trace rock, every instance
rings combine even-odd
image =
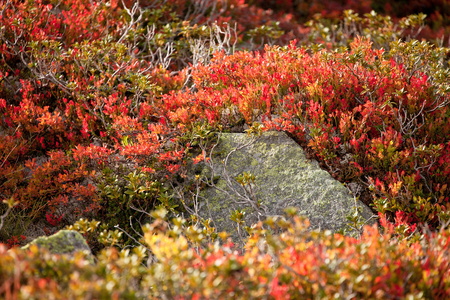
[[[355,204],[359,207],[361,217],[365,220],[369,220],[373,215],[370,209],[364,204],[356,200],[342,184],[331,177],[329,173],[321,169],[316,161],[307,160],[302,148],[283,132],[265,132],[261,137],[252,143],[252,137],[242,133],[222,133],[219,142],[213,151],[212,162],[211,166],[197,167],[197,174],[214,182],[215,187],[208,187],[200,192],[199,198],[199,215],[204,218],[211,218],[217,231],[228,231],[235,241],[239,236],[237,232],[237,224],[230,219],[233,212],[240,209],[245,212],[244,221],[244,226],[250,226],[266,216],[273,216],[282,215],[285,208],[290,206],[297,207],[300,214],[310,219],[311,229],[330,230],[334,231],[345,228],[348,221],[346,217],[355,213]],[[234,179],[245,172],[254,175],[254,184],[247,185],[247,191]],[[250,185],[255,194],[251,196]],[[260,206],[256,203],[260,199]]]
[[[93,257],[90,249],[82,235],[78,232],[71,230],[61,230],[53,235],[46,237],[46,236],[37,238],[23,247],[21,248],[26,249],[32,245],[36,245],[40,248],[44,248],[48,249],[51,253],[56,254],[61,254],[68,255],[72,256],[75,252],[81,251],[85,254],[87,259],[93,262]]]

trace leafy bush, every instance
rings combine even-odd
[[[329,232],[311,232],[307,230],[308,222],[300,219],[292,209],[288,219],[269,219],[253,228],[253,234],[248,242],[244,253],[234,250],[231,242],[224,245],[210,244],[198,251],[194,247],[204,238],[202,229],[184,225],[186,220],[178,219],[166,222],[164,210],[153,213],[154,222],[144,227],[143,247],[119,251],[115,248],[103,249],[95,265],[91,264],[80,254],[73,257],[52,256],[46,251],[33,247],[26,251],[16,248],[7,252],[4,246],[0,244],[0,261],[2,265],[0,272],[0,294],[9,299],[37,299],[47,295],[71,299],[123,298],[132,299],[144,298],[157,299],[284,299],[337,298],[353,297],[369,299],[380,298],[388,299],[409,298],[446,298],[450,296],[450,265],[449,256],[445,255],[450,241],[449,229],[435,233],[425,230],[422,241],[413,243],[393,237],[392,227],[388,227],[386,234],[382,235],[376,227],[365,227],[362,239],[358,240]],[[281,228],[283,233],[277,234]]]
[[[137,168],[149,173],[148,181],[164,180],[180,168],[179,161],[185,150],[177,141],[177,128],[170,128],[155,103],[160,101],[161,95],[190,86],[192,65],[209,62],[213,51],[225,51],[231,55],[236,43],[243,40],[243,30],[250,26],[238,28],[225,22],[231,15],[239,17],[245,7],[241,2],[227,7],[210,0],[203,3],[182,1],[140,2],[95,2],[80,0],[52,1],[8,1],[2,9],[1,27],[0,96],[1,125],[0,146],[1,151],[0,192],[5,200],[13,196],[18,205],[15,214],[10,214],[7,224],[15,224],[15,228],[7,227],[10,235],[20,235],[32,224],[48,213],[67,216],[61,220],[61,225],[73,222],[72,216],[90,216],[97,213],[103,200],[93,183],[102,184],[101,174],[110,169],[117,171],[117,163],[126,168],[115,175],[126,176]],[[251,37],[268,41],[264,36],[271,31],[251,33]],[[155,194],[146,207],[152,207],[159,196]],[[66,214],[68,206],[76,207],[75,211]]]
[[[415,39],[430,34],[426,26],[432,24],[422,13],[404,18],[396,5],[392,17],[371,12],[373,2],[331,4],[320,18],[321,6],[315,1],[277,1],[281,10],[260,1],[107,1],[65,0],[61,1],[11,0],[0,4],[0,242],[0,293],[4,298],[39,298],[50,295],[60,298],[156,297],[201,298],[290,298],[335,297],[393,298],[404,297],[445,298],[449,293],[448,243],[450,155],[449,109],[450,97],[449,49],[442,46],[445,40],[429,42]],[[152,209],[165,209],[171,216],[190,215],[189,205],[177,200],[182,192],[193,188],[186,179],[186,166],[208,158],[201,153],[211,145],[210,136],[217,131],[228,131],[247,123],[251,131],[284,130],[337,179],[346,184],[357,183],[364,188],[358,198],[378,212],[385,234],[374,228],[366,228],[360,240],[329,233],[308,233],[306,224],[297,218],[287,221],[270,220],[255,227],[244,252],[240,252],[226,241],[226,233],[216,233],[209,220],[195,218],[164,220],[162,210],[151,214]],[[39,249],[5,251],[43,233],[49,234],[70,224],[85,234],[99,261],[93,266],[80,257],[50,259],[50,254]],[[448,26],[435,12],[431,17],[433,24]],[[139,246],[130,251],[119,252],[116,248]],[[351,11],[339,12],[347,7],[365,15]],[[156,261],[145,265],[150,256]],[[251,179],[242,177],[242,185]]]
[[[391,51],[373,50],[371,43],[362,39],[357,39],[352,43],[350,52],[337,52],[321,51],[309,54],[307,49],[297,48],[292,44],[287,47],[266,47],[264,55],[241,52],[231,56],[217,54],[211,64],[195,68],[192,73],[196,90],[180,92],[163,96],[161,105],[169,108],[166,118],[189,132],[199,120],[217,126],[231,126],[243,119],[249,124],[257,120],[263,121],[266,129],[286,130],[311,151],[336,178],[344,182],[358,181],[370,190],[378,212],[383,213],[402,211],[411,222],[427,223],[433,227],[439,226],[440,221],[448,221],[449,195],[447,189],[447,155],[450,145],[448,141],[448,112],[450,71],[445,66],[445,53],[449,50],[414,41],[391,43]],[[344,160],[345,154],[351,154],[350,160]],[[232,116],[224,111],[235,112]],[[311,138],[307,142],[307,133]]]

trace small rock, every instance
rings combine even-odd
[[[93,261],[93,257],[90,249],[82,235],[78,232],[71,230],[61,230],[55,234],[47,237],[43,236],[36,239],[31,242],[23,247],[21,249],[27,249],[32,245],[36,245],[40,248],[44,248],[48,249],[51,253],[56,254],[63,254],[71,256],[76,252],[81,251],[85,253],[88,260]]]

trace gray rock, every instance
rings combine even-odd
[[[316,161],[307,160],[301,147],[284,133],[275,131],[265,133],[252,143],[252,137],[242,133],[222,133],[218,144],[213,150],[212,160],[209,166],[197,167],[197,174],[214,182],[214,187],[209,186],[199,194],[199,215],[204,218],[211,218],[218,232],[223,231],[229,232],[235,241],[238,236],[236,223],[230,219],[232,212],[240,209],[245,212],[245,226],[250,226],[266,216],[273,216],[282,215],[285,208],[290,206],[297,207],[300,214],[306,216],[310,221],[312,229],[330,230],[334,231],[344,228],[349,221],[345,218],[355,213],[355,204],[360,208],[360,216],[367,221],[373,216],[370,208],[350,195],[349,191],[339,182],[331,177],[329,173],[321,169]],[[254,182],[244,188],[234,179],[245,172],[254,174]],[[260,199],[260,206],[256,203]]]
[[[93,257],[90,249],[82,235],[78,232],[71,230],[61,230],[53,235],[46,237],[46,236],[37,238],[23,247],[21,248],[26,249],[32,245],[36,245],[40,248],[44,248],[48,249],[51,253],[56,254],[72,255],[76,252],[81,251],[86,254],[87,259],[93,262]]]

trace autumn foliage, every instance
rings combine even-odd
[[[205,236],[200,228],[187,228],[182,226],[185,220],[177,219],[171,220],[175,226],[170,226],[164,216],[165,212],[159,211],[155,221],[144,228],[145,236],[140,247],[119,251],[114,247],[102,250],[95,265],[91,263],[80,253],[76,257],[56,256],[34,246],[26,252],[17,248],[7,252],[5,246],[0,245],[0,258],[2,262],[0,292],[8,299],[33,297],[37,299],[46,295],[74,299],[120,298],[135,299],[229,299],[286,299],[337,298],[395,299],[411,297],[428,299],[447,298],[450,294],[450,263],[448,253],[450,238],[448,229],[437,233],[426,231],[421,241],[411,243],[395,238],[392,230],[382,235],[376,227],[366,227],[361,240],[329,232],[307,232],[308,222],[296,216],[277,220],[269,219],[264,223],[255,227],[244,252],[235,250],[231,241],[223,245],[209,244],[198,252],[195,248]],[[284,229],[284,234],[272,235],[271,230]],[[151,250],[153,263],[148,261],[146,250]]]
[[[448,37],[448,6],[445,1],[435,1],[443,10],[424,9],[431,15],[426,18],[418,0],[409,5],[411,16],[406,16],[399,3],[367,1],[335,1],[323,8],[320,1],[202,1],[167,0],[161,1],[7,0],[0,2],[0,202],[0,296],[11,299],[52,294],[59,298],[145,297],[164,298],[262,298],[279,299],[320,297],[395,298],[404,297],[445,298],[450,296],[449,268],[450,176],[450,81]],[[358,197],[378,214],[380,227],[360,227],[360,239],[329,233],[307,232],[307,222],[291,214],[285,221],[268,221],[252,230],[245,250],[237,250],[224,234],[216,233],[207,220],[167,218],[186,214],[186,204],[175,194],[183,183],[189,190],[185,168],[206,158],[199,154],[199,145],[206,145],[209,137],[220,131],[229,131],[244,123],[252,129],[285,131],[342,184],[358,183],[363,188]],[[39,235],[52,233],[75,222],[73,228],[84,233],[99,261],[92,266],[81,257],[47,260],[51,254],[35,249],[6,251]],[[60,277],[67,269],[79,275],[66,278]],[[75,223],[80,217],[94,223]],[[132,252],[116,249],[134,246]],[[156,263],[142,264],[152,256]]]

